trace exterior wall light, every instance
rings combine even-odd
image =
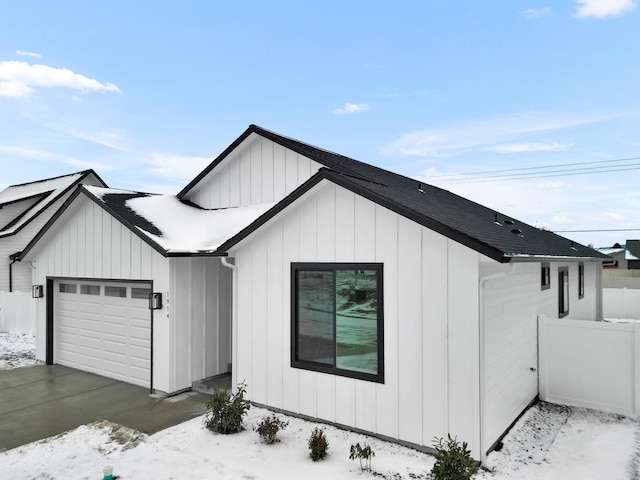
[[[162,307],[162,294],[160,293],[150,293],[149,296],[149,309],[154,310],[163,308]]]
[[[32,285],[32,298],[42,298],[43,296],[43,285]]]

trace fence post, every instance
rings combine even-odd
[[[634,335],[633,338],[633,353],[632,357],[633,365],[632,365],[634,388],[633,387],[634,400],[633,404],[634,410],[633,414],[637,416],[640,411],[640,352],[639,348],[640,346],[640,323],[632,322]]]

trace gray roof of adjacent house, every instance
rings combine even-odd
[[[41,180],[22,184],[11,185],[0,193],[0,209],[21,202],[25,202],[25,208],[5,225],[0,225],[0,237],[16,234],[56,201],[92,174],[96,180],[105,186],[107,185],[92,169],[70,174]]]

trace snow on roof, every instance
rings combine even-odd
[[[35,196],[36,195],[54,191],[50,194],[53,195],[57,192],[65,189],[79,179],[85,172],[79,172],[74,174],[22,184],[16,185],[12,185],[8,187],[0,193],[0,204],[4,204]]]
[[[153,223],[164,235],[157,236],[138,228],[169,252],[173,253],[184,252],[211,252],[227,240],[249,225],[272,207],[275,203],[209,210],[200,209],[181,202],[178,198],[172,195],[160,195],[154,196],[134,198],[126,201],[126,205],[138,214]]]
[[[113,209],[117,208],[122,219],[131,221],[129,227],[136,229],[161,247],[168,253],[210,253],[227,240],[238,233],[274,206],[275,203],[207,210],[183,202],[173,195],[155,195],[138,192],[84,186],[89,192]],[[124,210],[134,215],[125,219]],[[151,232],[151,227],[155,227],[156,232]],[[131,220],[133,217],[142,221]]]
[[[48,179],[17,185],[12,185],[8,187],[0,193],[0,205],[11,203],[41,195],[46,195],[40,199],[34,207],[25,212],[25,214],[4,230],[0,231],[0,237],[14,234],[19,229],[51,204],[54,200],[82,177],[87,172],[80,172],[72,174]]]

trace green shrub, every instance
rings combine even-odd
[[[457,437],[453,438],[449,433],[446,442],[443,438],[435,439],[433,443],[436,450],[435,456],[436,460],[431,472],[433,478],[437,480],[469,480],[478,470],[476,463],[472,457],[465,441],[461,444],[457,441]]]
[[[360,463],[360,467],[362,471],[367,470],[371,471],[371,464],[372,458],[375,454],[370,445],[366,444],[363,448],[358,442],[354,445],[352,444],[350,448],[350,454],[349,458],[353,460],[357,458]]]
[[[217,389],[207,402],[207,409],[204,420],[206,427],[219,433],[225,434],[238,433],[243,429],[243,419],[250,407],[249,401],[244,399],[246,391],[246,385],[242,383],[238,385],[235,395],[226,389]]]
[[[308,444],[310,451],[310,457],[314,462],[323,459],[325,456],[329,446],[329,444],[324,433],[324,429],[316,427],[312,432],[311,436],[308,442]]]
[[[288,422],[284,421],[279,418],[274,414],[269,416],[263,417],[257,427],[253,429],[258,432],[258,433],[265,443],[271,444],[277,441],[276,434],[277,436],[278,431],[283,430],[288,426]]]

